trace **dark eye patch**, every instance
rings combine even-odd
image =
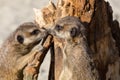
[[[70,32],[71,37],[75,37],[77,34],[77,27],[76,29],[75,27],[71,29]]]
[[[24,40],[24,37],[20,35],[17,36],[17,41],[22,44],[23,44]]]
[[[59,31],[63,29],[63,26],[57,25],[55,26],[55,30]]]
[[[31,34],[32,35],[37,35],[40,31],[41,30],[36,29],[32,31]]]

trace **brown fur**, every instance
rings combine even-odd
[[[59,80],[99,80],[99,76],[96,69],[93,61],[92,58],[91,52],[87,44],[86,35],[85,27],[82,24],[79,20],[78,18],[68,16],[63,18],[62,18],[56,21],[55,26],[54,24],[54,29],[51,31],[49,32],[51,33],[56,37],[60,39],[62,39],[64,40],[60,42],[64,45],[63,48],[63,68],[60,74],[61,75],[57,77],[58,79]],[[72,31],[71,30],[72,28],[76,28],[76,30]],[[61,25],[62,28],[60,28]],[[59,27],[57,27],[58,25]],[[63,42],[64,41],[66,42]]]
[[[19,26],[6,40],[1,47],[0,52],[0,80],[22,80],[23,76],[22,71],[27,64],[32,58],[34,56],[33,51],[34,47],[40,42],[40,40],[46,36],[46,31],[42,31],[42,29],[38,29],[40,28],[35,25],[35,24],[31,22],[26,22],[28,23],[25,23]],[[24,39],[23,43],[21,43],[17,40],[17,36],[20,35],[21,35]],[[35,29],[39,30],[38,32],[31,34]]]

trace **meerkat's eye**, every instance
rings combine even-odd
[[[41,30],[36,29],[32,31],[31,34],[32,35],[37,35],[40,31]]]
[[[24,38],[20,35],[17,36],[17,41],[22,44],[23,44],[24,40]]]
[[[71,37],[75,37],[77,34],[77,27],[76,29],[75,27],[71,29],[70,32]]]
[[[58,31],[63,29],[63,26],[57,25],[56,24],[55,29]]]

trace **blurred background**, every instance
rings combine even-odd
[[[8,35],[18,27],[18,25],[19,25],[24,22],[33,21],[34,19],[34,15],[33,8],[38,8],[38,9],[43,7],[48,4],[48,1],[50,0],[0,0],[0,25],[1,23],[0,28],[0,46],[1,44]],[[49,66],[50,56],[51,55],[47,54],[46,58],[43,64],[42,63],[42,67],[40,71],[42,73],[39,75],[42,75],[38,78],[41,80],[47,80],[47,77],[46,77],[48,74]],[[113,9],[113,13],[114,19],[115,19],[119,20],[120,23],[120,1],[120,0],[106,0],[106,1],[110,2],[111,5]],[[58,0],[53,0],[54,2]]]

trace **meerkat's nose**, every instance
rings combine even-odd
[[[48,33],[54,36],[56,35],[54,30],[50,29],[49,28]]]
[[[55,35],[55,33],[54,29],[47,29],[43,27],[42,29],[46,31],[47,31],[48,34]]]

